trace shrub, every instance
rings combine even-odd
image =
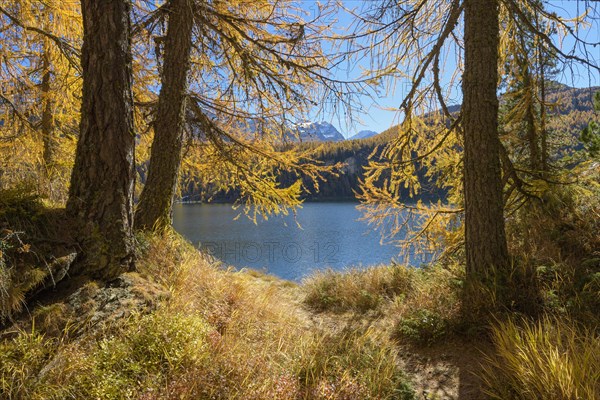
[[[540,282],[535,265],[525,260],[517,260],[513,259],[506,269],[492,266],[481,271],[476,280],[474,276],[464,285],[462,311],[465,324],[478,329],[487,328],[488,324],[493,321],[494,316],[509,313],[518,313],[533,316],[538,315],[543,309]]]
[[[426,309],[420,309],[406,315],[398,321],[397,328],[397,336],[422,344],[431,344],[442,338],[449,333],[450,325],[449,321],[447,321],[439,314],[434,311]]]
[[[208,345],[206,338],[210,328],[202,318],[195,316],[186,316],[175,313],[157,312],[156,313],[132,319],[118,335],[98,341],[96,350],[88,356],[88,362],[91,367],[91,372],[81,377],[81,384],[90,398],[115,399],[134,398],[137,393],[158,391],[167,386],[174,376],[203,364],[208,357]]]
[[[543,297],[543,305],[547,312],[567,314],[590,326],[597,325],[600,321],[600,258],[589,258],[577,263],[569,264],[564,262],[538,266],[537,273],[541,288],[541,293]]]
[[[443,339],[457,330],[462,323],[461,308],[462,270],[456,265],[452,265],[445,268],[439,265],[434,265],[416,270],[412,284],[413,290],[406,295],[395,298],[387,312],[394,320],[394,336],[399,339],[420,344],[431,344]]]

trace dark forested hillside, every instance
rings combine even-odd
[[[306,199],[310,201],[333,200],[353,200],[355,197],[355,192],[359,190],[359,184],[360,180],[363,176],[363,169],[367,165],[369,157],[372,153],[376,157],[378,150],[384,146],[389,135],[385,134],[381,134],[370,138],[331,143],[319,147],[314,143],[304,143],[300,145],[303,149],[316,149],[315,159],[320,162],[330,165],[342,163],[343,165],[340,170],[338,176],[331,176],[325,181],[320,181],[318,193],[314,188],[311,193],[306,193]],[[289,174],[285,174],[281,176],[281,183],[285,185],[291,184],[297,177]]]
[[[304,194],[306,200],[312,201],[329,200],[351,200],[355,198],[354,191],[358,190],[360,177],[362,178],[363,167],[367,164],[369,156],[377,149],[382,147],[391,133],[391,129],[383,133],[366,139],[324,143],[315,141],[304,142],[296,145],[302,149],[314,151],[314,160],[328,165],[339,164],[344,164],[336,176],[329,176],[326,181],[320,181],[318,192],[314,191]],[[212,192],[210,187],[199,187],[190,185],[184,192],[182,201],[193,201],[230,202],[236,200],[239,194],[237,190],[232,189],[227,192]],[[282,172],[279,176],[279,182],[285,186],[290,185],[299,178],[296,174]]]
[[[313,190],[309,193],[303,194],[306,201],[355,200],[355,192],[359,191],[359,184],[371,154],[377,155],[377,151],[383,147],[398,131],[398,126],[394,126],[379,134],[365,139],[349,140],[327,143],[311,141],[297,144],[302,150],[315,150],[314,158],[318,161],[328,165],[343,164],[337,176],[331,176],[325,181],[319,181],[319,191]],[[592,99],[593,94],[600,90],[600,87],[590,88],[572,88],[568,86],[552,82],[547,95],[547,101],[552,104],[549,110],[550,117],[548,127],[550,134],[560,138],[556,141],[567,149],[577,147],[579,134],[592,118],[594,113]],[[237,189],[231,189],[227,192],[221,192],[215,193],[206,187],[189,186],[183,193],[182,201],[191,201],[233,202],[239,195]],[[279,179],[280,183],[285,186],[292,184],[299,177],[295,174],[281,173]],[[432,188],[426,198],[431,199],[439,198],[441,193]],[[452,113],[460,111],[460,106],[453,106],[448,109]],[[308,187],[313,187],[310,183],[306,182]]]
[[[581,131],[592,119],[594,114],[592,98],[596,92],[600,91],[600,87],[585,88],[581,89],[564,86],[560,86],[548,92],[548,101],[557,105],[550,110],[552,117],[549,121],[549,129],[558,132],[563,132],[568,133],[574,136],[578,136]]]

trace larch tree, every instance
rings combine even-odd
[[[277,180],[278,171],[294,170],[316,181],[332,170],[332,166],[319,166],[312,162],[309,152],[283,146],[297,134],[292,126],[316,100],[334,96],[342,103],[342,89],[359,86],[329,79],[326,72],[331,60],[321,52],[322,27],[311,21],[303,21],[301,10],[291,10],[288,2],[257,1],[209,2],[176,0],[167,2],[161,7],[148,12],[148,16],[139,24],[155,36],[157,58],[162,55],[161,88],[154,124],[154,137],[146,182],[136,211],[136,227],[144,229],[162,228],[171,224],[171,211],[184,149],[183,176],[214,190],[237,188],[248,210],[255,213],[287,212],[286,207],[299,205],[303,183],[300,178],[288,187],[282,187]],[[162,36],[157,22],[167,17],[166,36]],[[321,91],[314,83],[322,82]]]
[[[562,51],[543,27],[548,22],[554,22],[559,36],[572,35],[579,46],[591,46],[578,37],[570,25],[582,20],[566,21],[545,10],[540,2],[525,0],[457,0],[438,2],[426,0],[384,1],[366,3],[365,8],[354,12],[357,21],[355,32],[351,37],[358,58],[367,53],[372,57],[372,69],[364,75],[392,90],[403,81],[409,82],[399,108],[404,117],[394,136],[367,168],[361,195],[366,218],[382,229],[389,239],[400,232],[409,233],[400,243],[405,249],[420,250],[433,255],[460,253],[465,249],[467,294],[475,294],[484,307],[504,306],[511,302],[509,293],[496,292],[511,274],[504,219],[505,201],[513,190],[525,192],[523,182],[499,136],[498,123],[498,96],[499,72],[507,23],[521,27],[564,61],[575,61],[596,69],[592,62]],[[420,196],[432,183],[446,195],[447,203],[429,204],[401,197],[401,192],[408,187],[413,196]],[[450,108],[449,101],[460,92],[462,107]],[[448,63],[457,67],[453,74],[442,68]],[[417,177],[420,170],[429,182],[422,182]]]
[[[465,64],[462,79],[462,118],[464,153],[464,168],[465,243],[467,290],[480,284],[489,271],[496,268],[501,271],[505,271],[509,264],[508,251],[504,223],[504,213],[503,193],[498,132],[498,100],[497,96],[499,49],[499,7],[498,0],[464,0],[464,32]]]
[[[194,25],[194,0],[171,0],[163,6],[168,17],[167,30],[164,40],[164,58],[161,74],[161,87],[158,99],[158,107],[154,123],[154,139],[152,143],[150,161],[146,181],[136,210],[135,219],[137,229],[168,227],[171,223],[172,203],[176,193],[184,139],[186,103],[187,99],[188,77],[191,62],[192,32]]]
[[[501,47],[505,50],[501,53],[500,63],[504,65],[502,84],[504,101],[501,107],[501,120],[502,140],[522,174],[524,181],[543,178],[547,174],[549,165],[549,140],[547,127],[548,109],[554,105],[546,102],[546,82],[557,74],[557,63],[555,54],[547,49],[546,45],[537,35],[533,35],[527,27],[517,23],[518,21],[504,17],[503,31]],[[539,19],[534,14],[532,18],[536,27],[548,35],[553,33],[552,25],[540,26]]]
[[[593,160],[600,160],[600,121],[596,120],[591,120],[587,126],[582,130],[580,137],[585,149],[589,156]],[[596,113],[600,113],[600,92],[596,92],[594,96],[593,101],[594,109]]]
[[[83,257],[77,272],[108,280],[133,267],[133,231],[134,150],[135,140],[133,124],[132,71],[130,27],[130,2],[126,0],[103,1],[83,0],[81,4],[84,30],[82,54],[83,90],[80,131],[67,206],[67,211],[74,219]]]
[[[3,128],[17,130],[6,143],[12,145],[14,164],[20,164],[19,171],[30,170],[30,180],[35,179],[39,192],[55,201],[63,201],[68,183],[67,177],[72,164],[73,138],[76,134],[80,102],[79,51],[81,36],[81,21],[78,1],[56,1],[40,2],[28,0],[5,1],[0,7],[0,22],[3,40],[0,46],[0,79],[4,85],[0,107],[11,124]]]

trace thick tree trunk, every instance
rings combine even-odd
[[[132,234],[134,174],[134,148],[131,45],[130,40],[130,0],[82,0],[84,35],[82,53],[83,83],[83,96],[81,114],[80,133],[71,181],[67,210],[74,219],[84,258],[76,272],[102,279],[110,279],[133,267],[133,238]]]
[[[467,288],[477,288],[482,284],[488,286],[488,280],[493,271],[504,271],[509,265],[503,213],[503,193],[499,155],[497,86],[498,80],[498,51],[499,41],[498,0],[465,0],[465,67],[463,78],[464,174],[465,232]]]
[[[150,164],[147,178],[136,213],[136,228],[143,229],[160,229],[170,225],[172,218],[172,204],[177,186],[184,134],[184,122],[186,102],[187,77],[190,66],[190,54],[192,43],[193,13],[190,9],[191,4],[190,0],[171,0],[169,6],[169,16],[168,25],[164,48],[165,53],[164,58],[161,90],[159,95],[158,110],[154,127],[154,138],[151,150]]]

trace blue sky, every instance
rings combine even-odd
[[[380,132],[398,123],[399,116],[397,112],[388,109],[397,109],[409,85],[401,81],[394,92],[383,94],[374,99],[366,95],[359,97],[363,111],[361,115],[354,114],[350,124],[343,114],[328,111],[314,116],[314,119],[330,122],[344,135],[348,137],[361,130],[371,130]],[[587,27],[576,27],[579,36],[592,43],[600,43],[600,2],[585,0],[554,0],[546,2],[547,10],[555,12],[560,16],[566,18],[572,18],[577,15],[581,15],[586,9],[590,9],[594,18],[590,18],[591,25]],[[600,77],[597,72],[575,64],[572,68],[565,69],[556,79],[565,84],[576,87],[600,86]],[[337,22],[334,26],[335,31],[341,33],[346,31],[353,21],[352,17],[346,13],[341,12],[336,15]],[[356,68],[352,68],[347,64],[343,64],[335,73],[339,79],[349,79],[356,76],[360,71]],[[581,49],[574,48],[574,40],[566,39],[562,44],[562,49],[567,52],[573,51],[581,56]],[[589,49],[592,53],[588,55],[595,60],[596,65],[600,64],[600,44]],[[364,2],[363,0],[345,0],[344,5],[348,8],[360,9]],[[303,7],[307,10],[316,10],[317,6],[315,1],[302,1]],[[453,96],[456,103],[460,101],[460,92]],[[361,65],[366,66],[369,61],[365,60]],[[454,67],[448,64],[446,69],[454,69]]]

